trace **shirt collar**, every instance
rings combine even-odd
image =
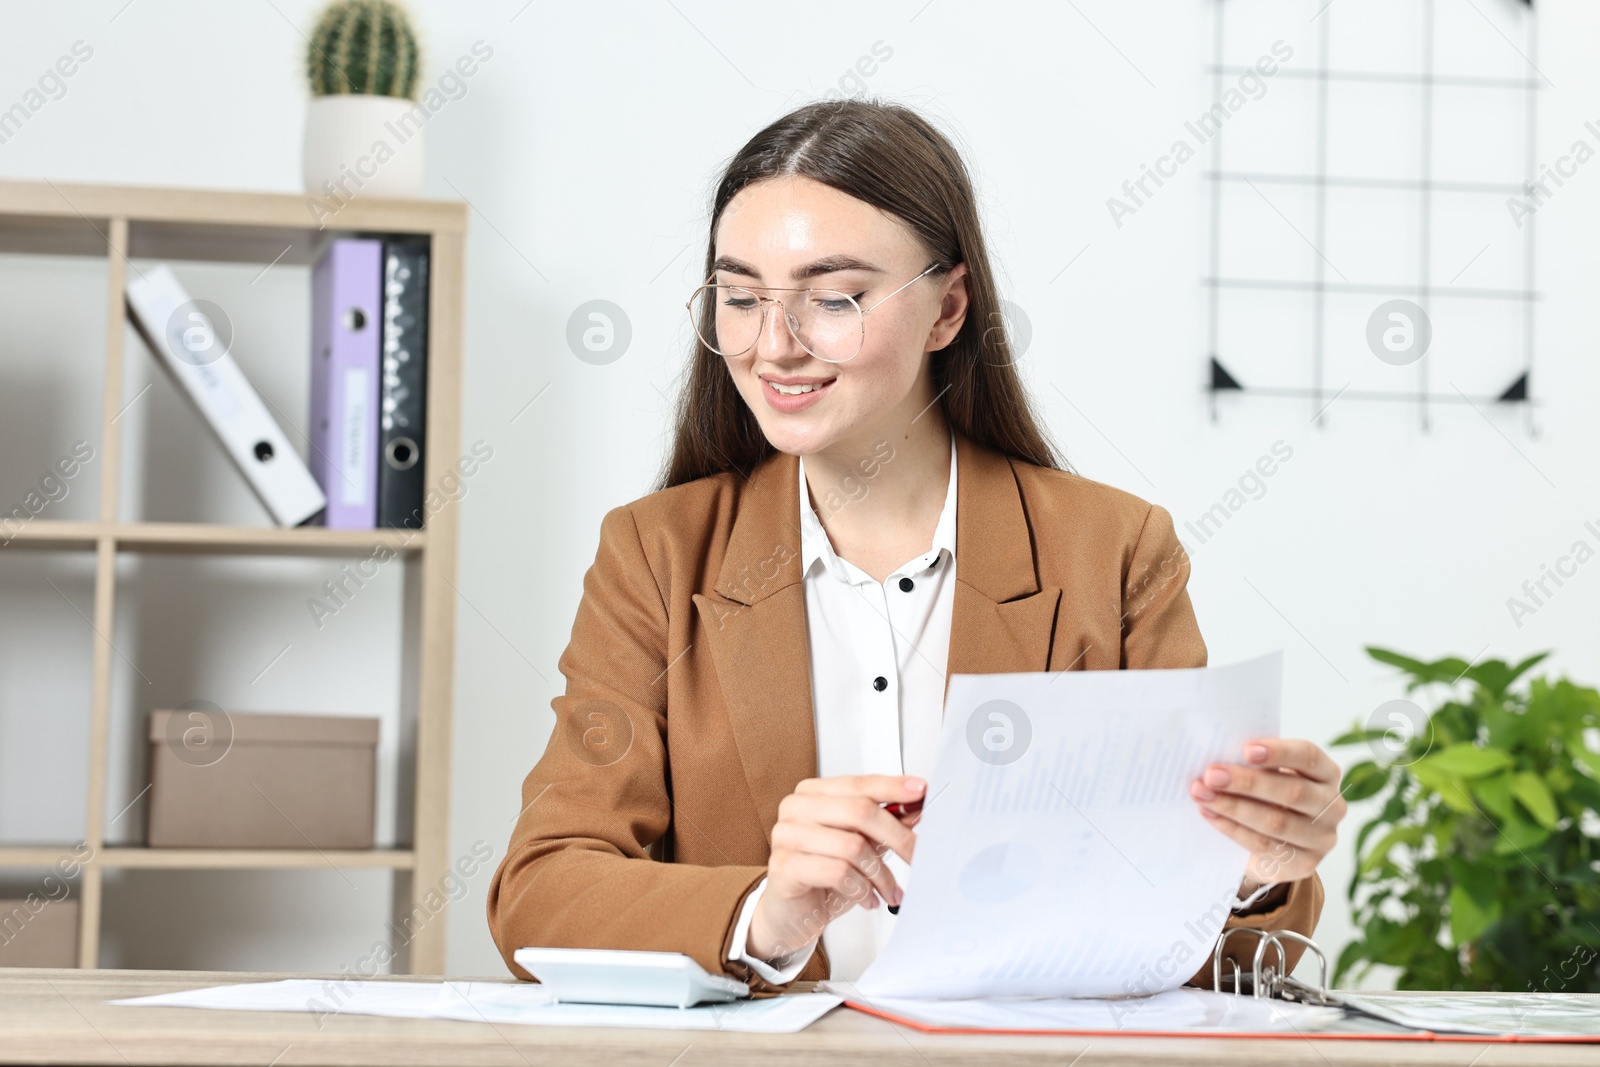
[[[834,577],[844,581],[868,579],[860,569],[837,556],[815,510],[811,505],[805,475],[804,458],[800,455],[798,466],[798,488],[801,524],[801,573],[808,576],[814,563],[819,559]],[[917,572],[926,569],[939,559],[941,552],[947,551],[953,561],[956,547],[957,476],[955,437],[953,429],[951,435],[950,464],[947,492],[929,549],[902,569],[908,572]]]

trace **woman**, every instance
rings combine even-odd
[[[689,301],[698,341],[660,491],[608,512],[561,669],[568,681],[549,746],[524,783],[524,806],[487,898],[490,927],[505,958],[526,945],[675,950],[769,992],[797,979],[856,978],[888,936],[914,849],[916,815],[898,817],[883,805],[923,799],[938,742],[946,674],[1205,666],[1206,652],[1185,587],[1190,567],[1165,509],[1065,470],[1037,422],[1013,365],[967,171],[950,143],[917,114],[900,107],[852,101],[806,105],[762,130],[731,161],[715,194],[704,286]],[[1312,932],[1324,899],[1315,867],[1332,846],[1343,809],[1335,761],[1308,740],[1262,739],[1190,784],[1191,797],[1212,826],[1253,853],[1228,924]]]

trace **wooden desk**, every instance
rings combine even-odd
[[[802,1033],[786,1035],[519,1026],[342,1015],[327,1019],[320,1030],[312,1014],[107,1006],[106,1000],[251,980],[274,980],[286,975],[219,972],[17,970],[0,971],[0,1063],[57,1064],[235,1064],[278,1067],[301,1065],[490,1065],[599,1064],[605,1067],[698,1067],[709,1064],[780,1065],[860,1062],[882,1067],[1016,1063],[1087,1067],[1097,1064],[1344,1064],[1432,1064],[1484,1067],[1506,1064],[1595,1064],[1597,1046],[1317,1040],[1235,1040],[1215,1038],[1088,1038],[921,1034],[848,1009],[839,1008]]]

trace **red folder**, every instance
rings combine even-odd
[[[1424,1030],[1361,1033],[1317,1031],[1291,1032],[1273,1031],[1269,1032],[1184,1030],[1003,1029],[935,1025],[897,1015],[848,998],[843,1003],[850,1008],[925,1033],[972,1034],[1009,1034],[1031,1036],[1134,1037],[1190,1037],[1344,1040],[1425,1041],[1485,1043],[1600,1043],[1600,1035],[1548,1035],[1506,1034],[1494,1035],[1447,1033]]]

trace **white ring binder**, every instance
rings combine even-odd
[[[1257,935],[1259,941],[1253,957],[1249,985],[1251,995],[1256,998],[1273,998],[1320,1006],[1344,1006],[1341,1002],[1330,994],[1327,987],[1328,976],[1326,954],[1311,938],[1292,930],[1266,931],[1250,927],[1237,927],[1223,931],[1214,948],[1212,973],[1214,990],[1243,994],[1241,969],[1236,961],[1229,959],[1231,990],[1226,989],[1223,982],[1222,965],[1226,942],[1230,936],[1241,933]],[[1315,955],[1319,963],[1320,972],[1318,984],[1314,987],[1284,973],[1287,969],[1287,956],[1283,939],[1294,939]],[[1277,949],[1277,967],[1261,968],[1269,946]]]

